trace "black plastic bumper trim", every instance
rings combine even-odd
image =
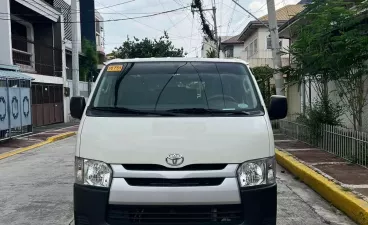
[[[270,186],[257,187],[245,189],[240,189],[241,203],[244,214],[244,222],[238,225],[276,225],[277,197],[277,185],[275,184]],[[109,193],[109,189],[92,187],[82,185],[74,184],[74,209],[75,225],[108,225],[106,218],[108,206]]]
[[[240,194],[244,212],[244,216],[245,220],[244,225],[276,225],[277,209],[277,186],[278,185],[274,184],[269,186],[255,187],[250,188],[246,189],[241,189]]]

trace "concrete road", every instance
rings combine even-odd
[[[0,161],[0,225],[66,225],[70,223],[72,219],[72,196],[73,168],[75,136],[55,143],[1,160]],[[355,224],[337,210],[322,199],[315,193],[292,176],[279,167],[278,176],[278,224],[283,225],[318,225],[329,224],[350,225]]]

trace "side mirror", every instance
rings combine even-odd
[[[70,109],[71,115],[72,117],[77,119],[81,119],[85,108],[86,106],[85,98],[83,97],[72,97],[70,101]]]
[[[281,119],[285,118],[287,115],[287,107],[288,109],[287,103],[287,99],[285,96],[277,95],[272,95],[271,98],[270,105],[268,109],[268,113],[270,118],[270,120],[274,120]]]

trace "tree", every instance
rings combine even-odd
[[[355,1],[355,9],[352,9],[352,3],[342,0],[316,0],[312,4],[308,5],[304,16],[300,18],[299,26],[294,27],[292,33],[297,35],[297,40],[290,46],[290,52],[294,58],[295,67],[293,71],[293,75],[296,80],[302,81],[309,80],[313,81],[320,103],[319,108],[323,110],[331,110],[331,106],[336,105],[331,103],[329,96],[331,93],[328,89],[328,84],[332,81],[336,86],[336,90],[340,98],[340,102],[345,105],[348,113],[352,115],[352,123],[355,129],[360,130],[362,125],[362,112],[367,103],[367,97],[368,93],[364,91],[364,85],[367,81],[368,68],[366,62],[368,59],[368,54],[366,50],[368,47],[368,39],[365,32],[368,30],[368,24],[363,22],[361,11],[366,9],[368,5],[367,1]]]
[[[98,57],[95,45],[87,39],[83,39],[82,42],[82,49],[83,55],[80,59],[80,80],[82,81],[86,81],[90,79],[94,76],[96,75],[97,71]]]
[[[135,37],[132,40],[128,38],[122,45],[114,50],[113,54],[115,58],[139,58],[162,57],[183,57],[186,53],[184,54],[183,48],[175,48],[171,41],[169,39],[167,32],[164,32],[164,35],[157,40],[155,39],[151,40],[147,38],[141,40]]]
[[[206,53],[206,57],[209,58],[217,58],[217,53],[215,49],[211,48],[207,50]]]
[[[274,69],[268,66],[260,66],[258,67],[254,67],[253,66],[252,71],[256,79],[266,105],[269,104],[271,95],[275,94],[275,89],[273,88],[274,89],[271,88],[270,79],[273,77]]]

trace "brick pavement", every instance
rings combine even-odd
[[[343,190],[355,193],[361,198],[368,202],[368,168],[351,163],[337,156],[302,142],[296,140],[275,131],[274,137],[276,148],[283,150],[291,154],[300,161],[329,179],[334,181],[342,186]]]
[[[16,149],[25,147],[45,141],[48,138],[63,133],[77,131],[79,125],[76,123],[67,123],[65,124],[60,124],[41,127],[35,128],[34,131],[35,133],[29,135],[6,140],[0,142],[0,154],[15,150]]]

